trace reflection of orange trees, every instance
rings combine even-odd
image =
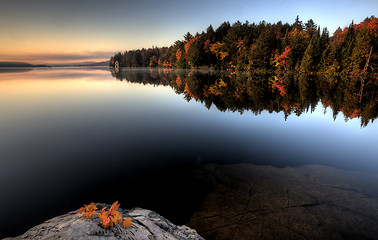
[[[340,110],[343,114],[345,118],[346,121],[349,119],[347,118],[352,119],[358,117],[359,117],[360,110],[358,109],[345,109],[345,111],[344,108],[340,109]]]
[[[300,103],[298,102],[294,102],[290,104],[290,105],[286,103],[284,103],[280,105],[286,113],[287,112],[291,110],[304,110],[300,108]]]
[[[332,110],[335,119],[341,111],[346,119],[359,118],[363,127],[378,117],[378,84],[375,79],[367,78],[333,78],[311,75],[291,75],[271,76],[237,72],[233,74],[216,72],[210,73],[204,73],[200,71],[189,71],[167,70],[151,70],[145,74],[134,71],[113,73],[118,79],[156,85],[170,85],[177,94],[182,94],[187,101],[194,100],[204,103],[206,107],[214,105],[222,112],[227,110],[240,112],[249,111],[259,115],[262,111],[275,112],[284,112],[286,117],[291,114],[300,115],[309,110],[314,111],[320,100],[325,111],[329,106]]]
[[[362,92],[361,83],[361,79],[348,78],[346,79],[337,79],[338,84],[332,85],[333,81],[328,81],[324,84],[328,87],[323,87],[325,94],[321,99],[324,109],[330,108],[332,109],[334,118],[336,118],[338,113],[342,112],[346,121],[355,118],[360,118],[362,127],[365,127],[371,121],[372,123],[377,116],[378,110],[377,89],[377,85],[373,79],[363,79],[365,86]]]
[[[164,75],[167,75],[171,73],[171,69],[164,69],[163,71]]]
[[[221,79],[219,79],[215,84],[209,87],[208,92],[210,94],[212,94],[216,96],[221,95],[222,95],[222,93],[225,89],[227,86],[227,84]]]
[[[190,91],[188,84],[185,84],[185,89],[186,93],[190,95],[192,97],[196,99],[198,98]]]
[[[177,76],[176,79],[176,83],[178,87],[181,87],[182,83],[182,81],[180,76]]]
[[[154,79],[158,78],[160,73],[159,72],[159,71],[154,70],[151,68],[150,70],[149,68],[150,76],[150,77]]]
[[[278,89],[281,96],[285,96],[286,92],[285,87],[285,81],[284,77],[278,78],[275,76],[274,75],[273,80],[270,80],[272,84],[272,90]]]

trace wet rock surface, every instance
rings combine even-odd
[[[78,240],[82,239],[113,240],[117,239],[138,240],[149,240],[153,239],[157,240],[194,239],[203,239],[196,231],[186,226],[177,226],[168,220],[154,212],[149,210],[138,208],[130,210],[118,209],[123,215],[132,219],[132,226],[129,228],[120,227],[119,225],[110,229],[105,229],[100,226],[100,221],[98,217],[94,217],[90,219],[82,219],[80,215],[75,212],[71,212],[64,215],[53,218],[39,225],[32,228],[22,235],[15,238],[5,238],[8,239],[47,239],[51,240],[56,239],[73,239]],[[101,204],[96,204],[101,206]]]
[[[378,189],[374,187],[378,181],[378,176],[367,173],[339,170],[333,168],[321,166],[311,166],[279,168],[268,166],[259,166],[251,164],[237,164],[233,165],[207,165],[204,170],[208,182],[213,187],[200,208],[193,215],[187,225],[195,229],[206,239],[346,239],[378,239]]]

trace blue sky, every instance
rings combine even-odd
[[[238,20],[258,23],[263,20],[273,23],[279,21],[293,23],[298,14],[304,23],[311,18],[322,27],[327,27],[332,34],[338,27],[347,27],[352,20],[357,23],[378,12],[378,0],[342,1],[321,0],[317,1],[296,0],[286,1],[271,0],[231,1],[201,1],[197,0],[187,1],[174,0],[154,1],[141,0],[137,1],[121,0],[67,0],[63,1],[27,0],[2,0],[0,12],[0,61],[11,60],[23,60],[31,62],[42,62],[77,61],[108,58],[114,52],[145,47],[158,46],[170,46],[176,40],[181,39],[186,32],[194,33],[204,31],[211,23],[215,28],[225,21],[234,22]]]

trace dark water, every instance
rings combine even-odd
[[[126,70],[115,73],[105,69],[35,69],[28,71],[0,71],[0,207],[2,215],[0,219],[0,237],[15,236],[51,217],[76,209],[92,201],[111,203],[118,199],[123,208],[140,207],[152,209],[177,224],[184,224],[189,221],[194,211],[198,209],[211,187],[203,182],[197,169],[209,163],[250,163],[280,167],[310,165],[323,165],[341,169],[378,174],[378,125],[374,120],[378,114],[378,108],[376,79],[332,79],[298,76],[253,76],[247,75],[158,70]]]

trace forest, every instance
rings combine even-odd
[[[273,24],[263,21],[258,24],[246,22],[242,23],[238,21],[232,24],[224,22],[215,31],[211,24],[205,31],[193,35],[189,33],[184,35],[184,40],[178,40],[169,47],[154,47],[146,49],[130,50],[118,53],[110,58],[110,67],[155,67],[185,69],[201,69],[239,71],[248,71],[260,73],[273,72],[308,73],[306,74],[320,73],[334,76],[356,74],[377,74],[378,62],[378,19],[373,16],[367,18],[362,22],[357,24],[353,23],[343,29],[338,28],[331,37],[326,27],[322,29],[311,19],[304,23],[297,16],[293,24],[278,22]]]

